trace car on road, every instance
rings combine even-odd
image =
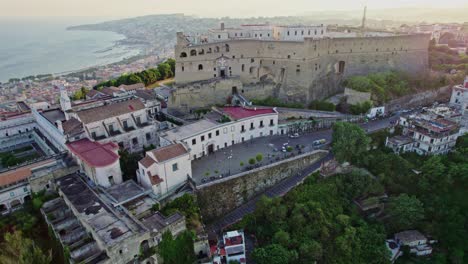
[[[297,133],[295,133],[288,136],[291,138],[298,138],[299,136],[299,134]]]
[[[326,139],[321,139],[313,141],[313,145],[316,146],[322,145],[326,143]]]

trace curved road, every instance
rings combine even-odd
[[[206,227],[207,232],[213,231],[218,233],[227,227],[241,220],[246,215],[254,212],[257,202],[263,194],[269,197],[275,197],[282,196],[299,184],[309,175],[318,169],[319,169],[322,163],[333,158],[333,156],[330,152],[328,155],[313,164],[302,171],[301,173],[285,179],[264,192],[258,195],[246,203],[221,218],[216,222]],[[388,118],[372,121],[366,124],[360,125],[369,133],[374,132],[391,126],[391,122],[397,120],[400,116],[393,116]],[[327,139],[331,139],[332,130],[317,131],[316,133],[327,133]]]

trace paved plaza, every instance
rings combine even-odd
[[[313,145],[313,141],[321,139],[325,139],[326,143],[330,143],[331,139],[332,131],[329,129],[305,134],[301,135],[297,138],[290,138],[286,135],[276,136],[269,136],[255,139],[231,146],[199,159],[192,161],[192,171],[193,179],[197,185],[227,176],[234,175],[253,168],[270,164],[294,155],[311,151],[318,148]],[[391,120],[395,120],[399,117],[395,117],[370,122],[361,126],[369,132],[388,127]],[[249,164],[249,159],[255,158],[257,154],[262,154],[263,158],[261,162],[256,162],[253,166]],[[294,149],[290,152],[283,152],[282,147],[286,144]],[[299,152],[298,145],[303,146]]]

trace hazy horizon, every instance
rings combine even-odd
[[[122,18],[158,14],[181,13],[203,17],[236,17],[240,18],[251,17],[294,16],[320,12],[362,12],[363,6],[368,5],[369,15],[383,9],[406,8],[437,9],[445,10],[450,9],[468,9],[468,4],[466,0],[449,0],[445,1],[433,0],[396,0],[392,1],[372,0],[365,1],[361,0],[350,1],[342,0],[330,0],[325,2],[316,0],[248,0],[229,1],[201,0],[197,1],[183,0],[162,1],[158,0],[39,0],[19,0],[15,1],[5,0],[0,0],[3,7],[0,11],[0,18],[40,18],[93,17],[102,17],[103,20],[113,18]]]

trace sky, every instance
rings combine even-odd
[[[348,10],[361,10],[366,3],[369,9],[378,9],[408,7],[447,8],[468,7],[468,0],[339,0],[222,0],[0,0],[0,17],[67,17],[71,16],[80,17],[113,17],[118,18],[139,16],[153,14],[182,13],[204,17],[221,17],[225,16],[236,17],[244,17],[300,15],[308,12],[321,11]]]

